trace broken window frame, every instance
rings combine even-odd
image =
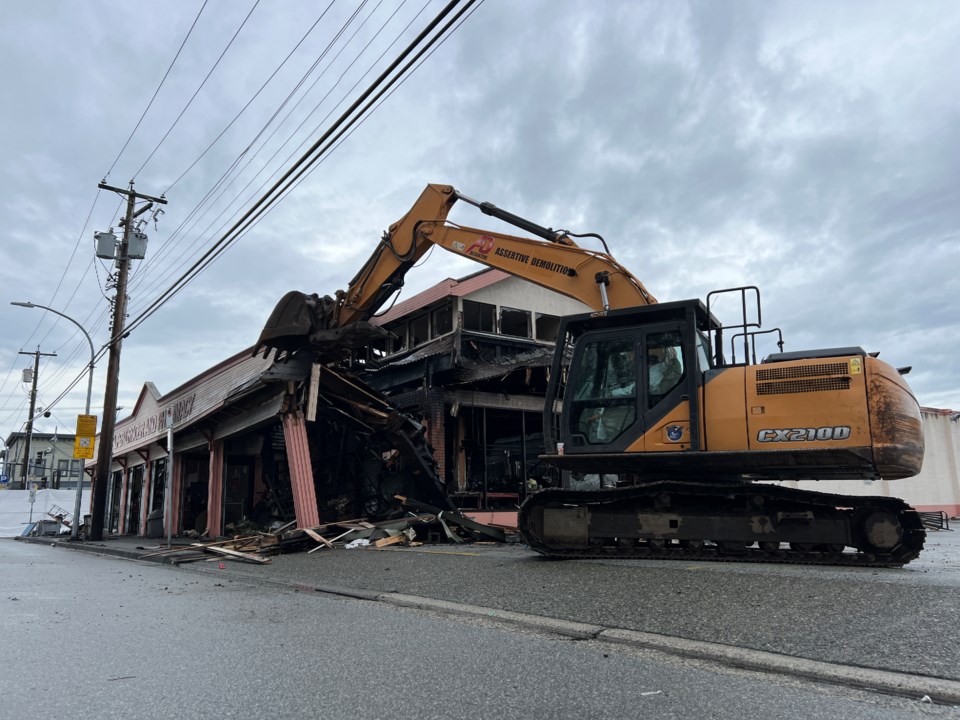
[[[409,332],[410,347],[414,348],[430,340],[430,313],[423,313],[409,319]]]
[[[536,340],[547,342],[556,343],[561,317],[556,315],[536,312],[534,316],[535,325],[534,334]]]
[[[532,311],[501,306],[499,310],[499,320],[500,334],[512,337],[530,338],[532,334]],[[520,330],[521,323],[523,326],[522,334]]]

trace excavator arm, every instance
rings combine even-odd
[[[487,203],[476,202],[447,185],[429,184],[405,216],[390,226],[373,252],[345,290],[323,298],[294,291],[287,294],[274,309],[257,343],[257,349],[292,352],[307,347],[331,359],[383,332],[369,324],[370,319],[403,286],[405,275],[434,245],[576,299],[597,311],[657,303],[644,285],[607,252],[579,247],[568,232],[545,228]],[[458,199],[475,206],[483,213],[511,224],[538,237],[528,238],[459,225],[446,221],[449,212]]]

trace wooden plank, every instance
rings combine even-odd
[[[268,558],[263,558],[252,554],[240,552],[221,547],[206,545],[196,542],[193,546],[206,552],[211,552],[224,555],[242,560],[259,564],[266,564],[272,561]]]
[[[185,551],[191,551],[194,549],[190,546],[176,546],[174,547],[165,549],[144,554],[139,557],[143,558],[157,556],[167,555]]]
[[[313,363],[310,372],[310,381],[308,387],[308,399],[306,413],[306,420],[312,422],[316,420],[318,397],[320,390],[319,383],[321,370],[321,366],[317,363]]]
[[[317,532],[309,528],[305,528],[304,532],[312,538],[319,543],[322,543],[325,547],[333,548],[333,544],[328,540]]]
[[[375,548],[380,548],[392,545],[403,543],[407,540],[406,536],[400,533],[399,535],[383,538],[374,542]]]

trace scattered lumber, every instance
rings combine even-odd
[[[199,549],[204,552],[208,552],[225,555],[229,557],[259,564],[266,564],[272,561],[268,558],[262,557],[254,553],[232,550],[222,546],[200,543],[193,543],[192,546]]]
[[[148,553],[140,557],[164,557],[175,564],[204,560],[225,558],[257,564],[270,564],[269,555],[306,550],[310,554],[322,549],[331,550],[344,547],[357,540],[366,540],[368,549],[379,549],[400,546],[419,546],[426,542],[504,542],[506,537],[503,528],[477,522],[455,510],[442,509],[402,496],[395,497],[407,511],[407,516],[373,522],[363,517],[328,522],[309,528],[296,528],[296,521],[291,521],[270,532],[258,531],[253,534],[206,542],[192,542]]]
[[[144,557],[170,556],[170,561],[175,564],[179,564],[203,559],[212,553],[220,557],[227,556],[233,558],[261,564],[271,562],[264,555],[272,550],[278,542],[277,538],[265,540],[260,534],[208,542],[196,542],[185,545],[178,545],[142,555]]]

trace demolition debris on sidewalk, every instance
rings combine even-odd
[[[394,546],[416,546],[449,542],[462,543],[481,541],[506,542],[508,532],[513,529],[479,523],[457,511],[441,510],[401,496],[396,497],[407,513],[402,517],[375,522],[362,518],[333,521],[309,528],[294,528],[293,521],[269,533],[264,532],[211,542],[193,542],[150,553],[142,557],[166,556],[173,565],[202,560],[213,561],[234,560],[257,564],[271,563],[270,556],[281,553],[306,551],[310,554],[321,550],[352,549],[379,549]]]

